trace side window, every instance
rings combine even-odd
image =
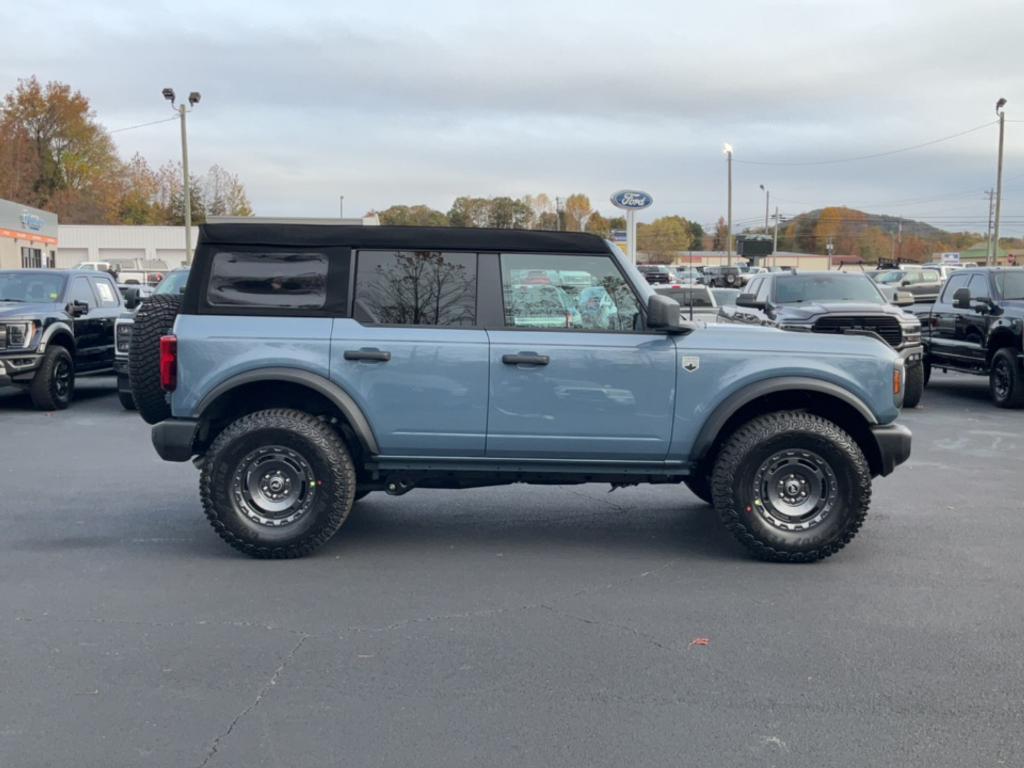
[[[991,299],[991,293],[989,283],[989,279],[987,274],[975,274],[971,279],[968,287],[970,291],[972,299]]]
[[[941,303],[946,304],[952,304],[955,291],[961,288],[967,287],[971,276],[966,274],[954,274],[947,282],[941,297]]]
[[[355,283],[355,300],[354,315],[355,319],[385,324],[472,327],[476,322],[477,255],[473,253],[446,253],[431,251],[359,251]]]
[[[325,306],[327,294],[328,256],[320,252],[292,250],[260,252],[218,252],[213,256],[206,299],[211,306],[218,307],[273,309],[320,309]]]
[[[770,300],[772,281],[768,279],[761,279],[758,287],[758,291],[756,295],[756,300],[760,302],[767,302]]]
[[[107,280],[100,278],[92,278],[93,286],[96,293],[99,299],[99,306],[106,308],[117,307],[119,303],[117,296],[111,283]]]
[[[607,256],[590,256],[502,254],[501,265],[505,323],[506,327],[529,329],[571,329],[630,332],[641,326],[638,300],[613,260]]]
[[[89,284],[89,280],[84,277],[77,277],[73,281],[69,289],[67,303],[79,302],[86,303],[91,309],[97,307],[97,300]]]
[[[922,270],[922,274],[921,281],[930,283],[935,282],[941,282],[941,275],[938,271],[934,270]]]

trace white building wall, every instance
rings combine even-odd
[[[169,269],[181,266],[185,256],[185,227],[175,226],[94,225],[59,225],[57,260],[56,267],[61,268],[71,267],[83,261],[102,261],[114,259],[141,258],[147,260],[163,260]],[[198,227],[193,227],[192,242],[194,247],[198,237]]]

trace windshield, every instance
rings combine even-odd
[[[735,306],[737,297],[742,293],[739,289],[721,288],[716,288],[711,290],[718,306]]]
[[[1024,271],[1017,271],[1013,272],[1008,272],[998,273],[995,278],[997,289],[1004,300],[1024,300]]]
[[[817,274],[797,275],[780,278],[775,281],[775,303],[781,304],[798,303],[812,301],[851,301],[882,304],[886,303],[879,291],[869,278],[860,275],[833,274]]]
[[[187,270],[170,272],[160,283],[154,292],[155,295],[178,294],[184,291],[187,281],[189,273]]]
[[[14,271],[9,272],[0,272],[0,301],[29,302],[41,303],[56,302],[60,300],[65,281],[65,276],[57,273]]]

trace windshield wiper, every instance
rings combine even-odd
[[[5,302],[12,302],[25,303],[25,300],[21,299],[13,298],[0,298],[0,301]]]

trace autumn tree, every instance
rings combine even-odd
[[[432,209],[424,204],[410,206],[402,205],[394,205],[383,211],[377,212],[382,225],[415,226],[448,226],[449,222],[445,213]]]
[[[584,194],[578,192],[567,197],[564,204],[565,229],[571,231],[578,231],[582,229],[582,224],[584,220],[593,210],[589,198]]]
[[[654,263],[672,263],[679,252],[687,250],[690,246],[692,239],[689,222],[680,216],[667,216],[657,219],[649,224],[639,224],[637,228],[637,250],[646,253],[649,260]]]
[[[593,212],[587,220],[585,227],[585,231],[604,237],[610,237],[611,230],[610,221],[603,216],[598,212]]]
[[[516,200],[509,197],[497,197],[488,201],[487,225],[494,228],[513,229],[524,229],[530,226],[533,214],[531,207],[521,199]]]
[[[712,248],[715,251],[726,251],[728,244],[728,233],[729,235],[728,225],[724,217],[720,217],[716,225]]]

